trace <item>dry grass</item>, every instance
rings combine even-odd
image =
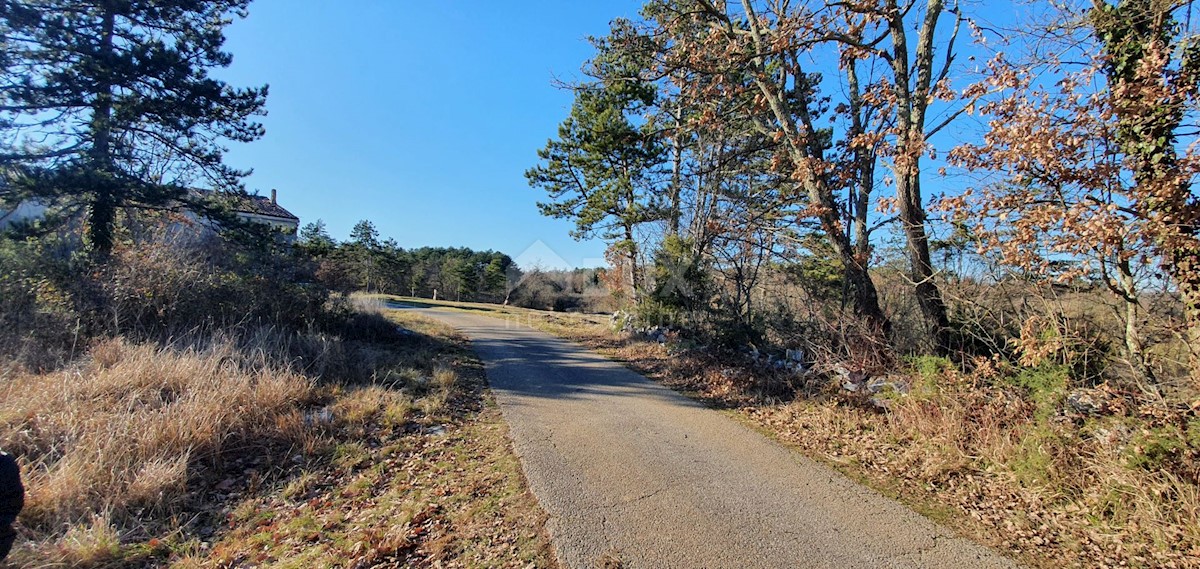
[[[514,324],[537,328],[552,334],[575,339],[608,340],[612,338],[610,318],[604,315],[588,314],[573,312],[556,312],[493,304],[450,301],[377,294],[354,295],[355,305],[385,308],[390,303],[449,308],[500,318]]]
[[[343,459],[332,468],[297,479],[282,493],[241,503],[229,520],[235,528],[208,552],[178,559],[178,567],[278,566],[289,567],[554,567],[553,557],[543,531],[544,516],[525,487],[515,458],[509,449],[502,419],[493,407],[463,423],[445,426],[447,433],[396,437],[386,434],[387,428],[373,428],[366,437],[372,443],[342,450]]]
[[[1086,418],[1058,412],[1041,417],[1037,405],[1016,391],[972,383],[970,377],[951,372],[940,378],[936,389],[893,399],[890,412],[881,413],[845,396],[816,396],[775,403],[758,398],[727,398],[720,394],[729,388],[717,382],[711,388],[678,378],[679,368],[657,368],[658,377],[669,384],[684,381],[688,387],[732,403],[739,416],[764,431],[949,524],[1032,565],[1044,567],[1200,567],[1200,487],[1184,466],[1160,464],[1137,466],[1139,432],[1151,432],[1166,423],[1150,409],[1132,410],[1127,416]]]
[[[742,409],[746,417],[782,439],[829,461],[920,508],[941,511],[946,521],[1038,567],[1200,567],[1200,524],[1196,483],[1164,469],[1131,468],[1129,440],[1117,432],[1138,421],[1125,419],[1089,422],[1081,427],[1069,422],[1042,423],[1030,419],[1008,395],[997,393],[976,397],[964,392],[949,392],[927,400],[904,400],[887,415],[831,402],[800,401]]]
[[[458,472],[444,470],[437,457],[409,451],[426,444],[431,426],[439,425],[496,466],[497,485],[461,495],[463,506],[495,499],[490,490],[521,503],[513,515],[527,518],[523,525],[493,529],[497,535],[529,535],[526,559],[550,564],[537,503],[517,500],[524,490],[519,468],[503,437],[471,437],[458,431],[481,428],[483,388],[479,366],[472,362],[460,336],[434,322],[408,315],[388,314],[393,323],[377,327],[396,336],[388,343],[353,342],[321,333],[290,333],[268,328],[190,338],[166,345],[111,339],[98,342],[82,358],[55,372],[33,373],[8,365],[0,378],[0,446],[19,457],[27,486],[27,505],[18,522],[19,541],[9,560],[16,567],[75,567],[211,565],[236,557],[243,548],[263,553],[263,543],[239,541],[237,532],[228,536],[227,516],[243,510],[275,518],[278,512],[261,513],[259,505],[313,495],[315,487],[334,496],[357,492],[362,499],[348,504],[344,526],[348,536],[368,527],[387,534],[380,518],[359,525],[353,517],[373,506],[364,502],[382,491],[399,506],[428,499],[392,473],[362,487],[360,471],[385,472],[383,466],[404,457],[405,470],[453,489]],[[400,550],[384,538],[358,544],[355,557],[384,559]],[[294,558],[296,543],[282,539],[268,553],[278,559]],[[453,561],[457,553],[412,549],[411,560],[431,556]],[[397,323],[415,332],[404,337],[395,333]]]
[[[306,433],[291,428],[294,424],[280,420],[314,397],[313,381],[290,370],[253,365],[229,342],[217,342],[203,348],[174,349],[109,340],[97,345],[90,360],[67,370],[46,375],[22,374],[0,384],[3,413],[0,417],[0,439],[7,450],[23,458],[30,502],[22,516],[23,526],[44,530],[76,524],[102,511],[130,524],[142,511],[166,508],[180,498],[186,486],[188,462],[220,455],[226,446],[238,444],[240,439],[276,439],[302,444]]]

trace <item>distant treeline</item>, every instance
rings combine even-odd
[[[508,255],[492,251],[475,251],[467,248],[427,247],[403,250],[393,239],[382,239],[372,222],[364,220],[355,225],[348,241],[338,242],[329,235],[322,220],[304,225],[299,234],[299,247],[307,252],[317,264],[315,275],[320,283],[334,290],[347,291],[363,290],[373,292],[428,297],[435,296],[451,300],[503,302],[511,289],[508,282],[518,282],[521,273]]]

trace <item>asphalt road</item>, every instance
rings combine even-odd
[[[1013,562],[952,533],[907,508],[739,424],[578,345],[505,320],[443,309],[414,309],[459,328],[468,335],[486,367],[489,382],[505,418],[532,491],[549,516],[548,527],[558,558],[566,568],[749,568],[753,567],[804,568],[957,568],[1017,567]]]

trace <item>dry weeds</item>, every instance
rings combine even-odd
[[[433,322],[409,315],[388,315],[411,333],[386,344],[345,341],[330,335],[287,333],[267,328],[181,340],[167,346],[112,339],[99,342],[80,360],[53,373],[30,373],[8,365],[0,378],[0,446],[19,457],[27,486],[27,505],[17,524],[21,539],[9,560],[15,567],[216,566],[251,558],[300,563],[318,549],[324,553],[318,566],[358,559],[366,566],[450,564],[482,566],[551,565],[540,510],[528,495],[496,414],[485,410],[482,374],[458,335]],[[264,519],[291,520],[305,508],[322,517],[336,501],[339,529],[298,522],[275,526],[265,539],[259,532]],[[420,513],[433,502],[488,514],[475,521],[471,516]],[[446,531],[411,534],[431,519],[444,519]],[[485,470],[478,476],[463,476],[466,467]],[[447,470],[448,451],[460,462]]]

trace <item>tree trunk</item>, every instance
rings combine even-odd
[[[920,184],[920,159],[925,149],[925,119],[933,85],[934,32],[944,7],[943,0],[928,0],[925,15],[918,35],[914,65],[909,67],[908,31],[904,19],[905,10],[900,9],[895,0],[888,0],[889,35],[892,41],[893,92],[896,98],[896,127],[897,135],[894,165],[897,198],[910,264],[910,275],[926,327],[937,352],[945,354],[949,349],[949,319],[942,296],[935,282],[926,227],[926,218]],[[947,53],[947,63],[952,58]],[[953,50],[952,44],[945,49]]]
[[[674,116],[675,128],[672,138],[672,174],[670,190],[670,210],[668,218],[668,235],[678,236],[680,228],[682,185],[683,139],[679,116]]]
[[[906,238],[906,247],[910,264],[910,276],[914,284],[915,292],[927,329],[936,350],[940,353],[948,352],[950,325],[946,307],[935,281],[927,233],[925,229],[926,220],[920,188],[919,173],[906,180],[897,178],[897,194],[900,212],[900,218]]]
[[[1153,379],[1153,374],[1149,364],[1139,326],[1141,308],[1138,296],[1137,286],[1128,261],[1121,261],[1116,264],[1119,278],[1118,283],[1120,296],[1122,297],[1124,308],[1124,340],[1126,354],[1130,364],[1138,374],[1147,379]]]
[[[1152,379],[1153,375],[1149,367],[1138,324],[1140,317],[1140,307],[1137,301],[1126,299],[1124,303],[1125,311],[1123,318],[1125,322],[1124,331],[1125,348],[1130,364],[1138,374],[1147,379]]]
[[[633,225],[625,225],[624,231],[626,242],[626,256],[629,267],[630,275],[628,280],[630,288],[630,298],[635,305],[639,302],[640,298],[641,283],[639,277],[637,247],[634,238],[633,229]]]
[[[90,165],[92,172],[90,188],[92,195],[88,223],[88,239],[93,250],[105,256],[112,250],[114,237],[113,232],[117,204],[116,189],[111,154],[111,117],[113,109],[113,88],[110,80],[106,77],[98,82],[96,96],[93,106],[90,128],[93,136],[93,145],[89,153]],[[105,4],[101,35],[100,50],[104,55],[111,55],[113,49],[115,17],[112,7]],[[112,72],[105,66],[103,73]]]
[[[891,322],[882,311],[878,298],[877,290],[867,270],[857,265],[846,265],[845,276],[850,285],[856,314],[862,318],[872,333],[878,335],[882,338],[890,338],[892,330]]]

